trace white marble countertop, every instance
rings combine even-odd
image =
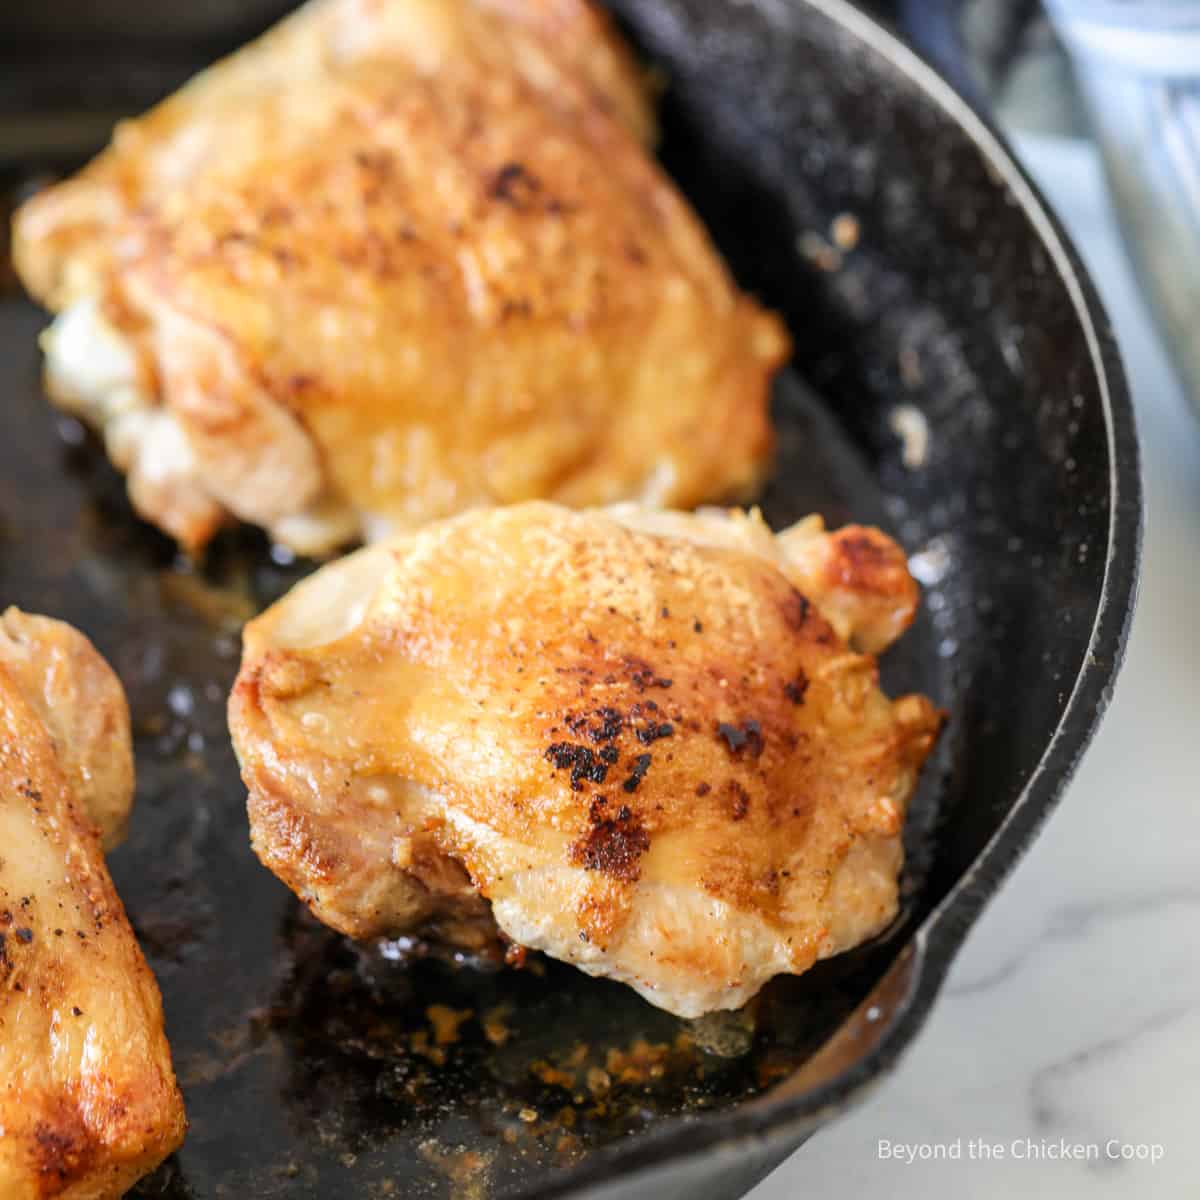
[[[1013,1196],[1161,1199],[1200,1197],[1200,949],[1200,423],[1189,409],[1141,299],[1114,224],[1096,155],[1087,142],[1028,138],[1021,153],[1072,233],[1114,319],[1134,394],[1142,442],[1147,515],[1141,595],[1124,669],[1104,724],[1055,815],[971,934],[926,1028],[898,1069],[862,1107],[815,1137],[751,1194],[753,1200],[790,1200],[804,1196],[885,1197],[889,1200],[1009,1200]],[[960,1151],[962,1157],[904,1161],[882,1151],[880,1142],[907,1144],[920,1154]],[[1064,1145],[1097,1145],[1098,1159],[1062,1158]],[[972,1139],[1000,1147],[999,1155],[984,1159]],[[1122,1161],[1121,1147],[1152,1156]]]

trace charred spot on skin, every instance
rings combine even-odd
[[[629,807],[623,804],[612,818],[604,816],[606,809],[603,798],[598,797],[589,814],[591,828],[571,847],[571,860],[574,865],[601,872],[624,882],[633,883],[640,877],[640,858],[649,847],[649,836]]]
[[[530,207],[535,201],[542,188],[540,181],[521,162],[511,161],[506,163],[496,172],[489,189],[489,195],[494,199],[510,205],[519,212]]]
[[[636,730],[636,737],[641,744],[649,745],[658,739],[670,737],[674,734],[674,726],[668,722],[656,723],[652,722],[644,726],[640,727]]]
[[[674,681],[668,677],[660,676],[648,662],[637,658],[627,657],[624,664],[629,674],[629,679],[636,690],[640,693],[652,688],[670,689]]]
[[[630,774],[624,781],[622,785],[624,791],[630,793],[635,792],[648,771],[653,757],[649,754],[640,754],[634,759]]]
[[[590,748],[569,742],[558,742],[550,745],[545,752],[545,757],[559,770],[570,770],[570,781],[572,790],[581,791],[586,780],[595,783],[604,783],[610,765],[596,755]]]
[[[91,1148],[86,1127],[80,1114],[76,1110],[62,1112],[61,1118],[53,1123],[47,1120],[39,1120],[33,1130],[38,1171],[42,1176],[52,1175],[63,1181],[80,1175],[88,1168]]]
[[[588,714],[568,715],[565,720],[572,732],[579,736],[585,736],[591,741],[599,743],[614,741],[619,735],[623,726],[622,714],[614,707],[606,706],[597,709]]]
[[[695,795],[698,797],[703,797],[707,795],[711,792],[711,786],[707,781],[703,781],[698,784],[695,790]]]
[[[533,305],[527,300],[523,299],[511,300],[504,300],[500,313],[501,321],[522,317],[530,317],[533,312]]]
[[[632,681],[639,691],[652,687],[666,689],[670,688],[673,684],[673,679],[665,677],[657,676],[650,672],[635,672],[632,677]]]
[[[791,631],[798,632],[803,629],[809,619],[811,611],[811,605],[805,596],[793,587],[789,592],[782,605],[782,613],[785,623]]]
[[[740,726],[732,723],[720,722],[717,726],[717,733],[725,742],[731,754],[739,757],[744,751],[756,759],[763,753],[764,741],[760,725],[757,720],[750,719],[743,722]]]
[[[354,155],[354,160],[363,175],[362,195],[367,202],[374,204],[380,201],[383,187],[393,179],[395,174],[395,164],[392,154],[382,149],[377,151],[358,150]]]
[[[24,944],[30,944],[33,940],[33,931],[29,928],[23,927],[15,930],[15,937]]]
[[[799,705],[803,703],[809,686],[809,681],[804,672],[800,670],[795,678],[784,685],[784,691],[786,698],[794,704]]]

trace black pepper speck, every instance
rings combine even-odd
[[[635,792],[647,773],[652,761],[652,756],[648,754],[640,754],[634,759],[630,774],[623,782],[622,786],[624,791],[628,793]]]
[[[764,743],[759,722],[752,719],[743,722],[741,726],[726,722],[720,722],[717,726],[717,735],[724,739],[731,753],[739,756],[743,751],[747,751],[756,759],[762,752]]]

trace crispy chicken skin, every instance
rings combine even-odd
[[[767,389],[789,346],[781,323],[737,290],[699,222],[647,151],[653,122],[644,83],[606,19],[585,0],[316,0],[260,40],[209,70],[141,119],[120,125],[110,148],[75,177],[36,196],[19,211],[13,236],[16,265],[30,292],[61,315],[44,337],[49,394],[103,430],[111,458],[126,472],[134,506],[190,549],[201,547],[228,516],[260,524],[293,550],[318,554],[356,537],[374,538],[477,505],[545,497],[576,506],[630,499],[683,506],[747,493],[761,476],[771,444]]]
[[[118,682],[85,638],[61,623],[8,610],[0,627],[0,1195],[6,1200],[103,1200],[121,1195],[181,1143],[187,1125],[172,1068],[158,988],[143,957],[105,867],[98,830],[87,812],[123,823],[132,795],[128,720]]]
[[[46,728],[77,801],[99,829],[106,851],[124,839],[133,795],[134,773],[129,712],[123,688],[111,668],[83,634],[63,622],[10,608],[0,616],[0,661]]]
[[[319,571],[246,627],[242,668],[230,704],[230,725],[247,787],[253,844],[258,856],[328,924],[359,939],[432,927],[443,936],[481,937],[490,916],[507,939],[629,984],[656,1005],[687,1017],[742,1004],[776,973],[797,972],[880,931],[895,914],[904,812],[941,720],[924,696],[888,700],[878,688],[876,662],[849,644],[881,649],[912,620],[917,594],[896,544],[873,528],[828,534],[815,518],[774,537],[756,512],[661,513],[629,505],[578,512],[536,502],[465,514],[368,548]]]

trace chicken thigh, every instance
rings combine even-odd
[[[579,512],[535,502],[462,515],[360,551],[312,575],[245,629],[243,665],[229,706],[231,727],[248,791],[253,845],[260,858],[328,924],[357,938],[425,931],[471,947],[496,927],[506,939],[628,984],[654,1004],[686,1017],[741,1005],[777,973],[796,973],[881,931],[896,914],[904,812],[941,720],[928,699],[914,694],[891,702],[879,689],[873,657],[911,622],[918,596],[900,549],[878,530],[855,527],[828,534],[816,517],[774,536],[756,512],[661,513],[629,505]]]
[[[113,671],[84,635],[64,622],[10,608],[0,616],[0,662],[47,729],[76,798],[100,832],[106,851],[123,841],[133,799],[134,771],[129,711],[124,691]]]
[[[477,505],[547,497],[575,506],[629,499],[682,506],[747,494],[762,474],[769,450],[768,383],[789,348],[781,322],[737,290],[695,215],[652,158],[648,92],[626,49],[588,0],[315,0],[261,39],[204,73],[141,119],[120,125],[110,148],[75,177],[32,198],[15,219],[14,260],[30,292],[60,315],[44,338],[49,394],[100,429],[138,510],[194,551],[230,516],[265,526],[276,540],[302,553],[323,553],[350,539],[377,537]]]
[[[62,623],[9,610],[0,621],[0,1195],[7,1200],[108,1200],[119,1196],[180,1144],[187,1126],[166,1040],[160,996],[105,867],[97,823],[113,834],[123,827],[133,793],[128,715],[119,682],[84,636]]]

